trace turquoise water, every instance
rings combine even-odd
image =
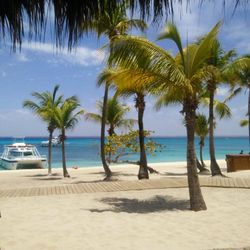
[[[66,141],[66,152],[67,166],[70,167],[75,166],[88,167],[101,165],[99,151],[99,138],[88,138],[68,138]],[[186,137],[158,137],[154,138],[155,142],[162,144],[164,147],[161,152],[157,152],[155,156],[148,156],[148,163],[166,162],[185,161],[186,159]],[[216,153],[217,159],[225,159],[225,155],[239,153],[242,149],[245,153],[249,153],[248,141],[248,137],[217,137],[215,139]],[[36,145],[40,153],[40,154],[47,155],[47,148],[40,146],[41,141],[48,139],[46,138],[37,137],[35,138],[30,138],[26,137],[24,142]],[[61,147],[53,147],[52,158],[53,156],[53,167],[61,167]],[[13,138],[0,138],[0,153],[3,152],[4,145],[13,143]],[[208,141],[206,140],[204,151],[204,160],[208,159]],[[125,159],[137,161],[139,158],[138,154],[128,156],[130,157]],[[198,150],[198,140],[197,138],[196,143]]]

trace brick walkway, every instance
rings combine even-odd
[[[124,191],[135,190],[155,189],[176,188],[182,188],[187,187],[187,179],[184,177],[172,178],[166,177],[158,180],[128,181],[97,182],[84,183],[76,184],[70,184],[58,186],[42,187],[23,188],[18,189],[0,190],[0,198],[19,197],[37,196],[54,195],[76,194],[83,193],[106,192]],[[233,188],[250,188],[250,178],[233,178],[211,177],[199,177],[201,187],[210,187]]]

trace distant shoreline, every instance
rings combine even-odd
[[[16,139],[23,138],[31,138],[29,139],[38,138],[48,138],[48,136],[0,136],[0,139],[13,139],[18,138]],[[219,135],[221,136],[215,136],[215,138],[248,138],[248,136],[246,135],[227,135],[223,136]],[[99,136],[67,136],[67,138],[78,139],[85,139],[83,138],[90,139],[88,138],[98,139],[101,137]],[[162,139],[171,138],[186,138],[186,136],[182,136],[176,135],[178,136],[174,136],[170,135],[172,136],[152,136],[147,138],[164,138]],[[197,136],[196,138],[198,138]]]

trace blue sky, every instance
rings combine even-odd
[[[99,50],[107,41],[105,36],[98,40],[94,34],[90,35],[82,40],[77,49],[70,52],[65,49],[57,50],[49,34],[43,43],[37,41],[23,42],[21,51],[11,52],[9,39],[0,42],[0,136],[47,136],[46,125],[29,111],[22,107],[23,100],[31,98],[30,93],[34,91],[40,91],[52,90],[55,84],[60,84],[60,93],[66,96],[77,95],[84,110],[88,112],[95,112],[95,102],[103,97],[103,89],[96,87],[96,77],[102,70],[105,64],[105,54]],[[180,7],[176,6],[174,19],[180,30],[184,44],[209,31],[216,22],[223,19],[223,25],[219,34],[219,38],[225,50],[235,48],[239,54],[250,53],[250,34],[249,30],[250,20],[250,4],[244,10],[240,7],[232,17],[233,0],[228,0],[224,13],[221,7],[221,1],[216,1],[205,4],[199,9],[198,4],[193,3],[190,9],[186,12],[186,6]],[[145,117],[145,128],[154,131],[157,136],[178,136],[185,135],[185,129],[182,123],[182,117],[179,113],[181,107],[168,107],[156,112],[154,108],[154,99],[148,96]],[[247,93],[243,94],[230,101],[229,105],[234,113],[231,120],[217,121],[216,135],[247,135],[247,129],[239,127],[239,120],[245,117],[247,110]],[[82,119],[80,123],[73,131],[69,131],[67,135],[80,136],[95,136],[100,134],[99,125]],[[151,25],[145,35],[154,42],[163,26]],[[133,106],[133,98],[123,101],[132,107],[128,116],[136,119],[136,112]],[[160,41],[159,45],[175,53],[175,49],[169,41]],[[226,96],[227,90],[225,86],[221,86],[217,93],[217,98],[222,99]]]

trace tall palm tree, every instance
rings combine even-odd
[[[111,45],[111,41],[113,41],[117,36],[122,34],[125,35],[128,30],[134,27],[143,31],[146,27],[146,23],[141,20],[135,19],[128,19],[126,13],[126,4],[121,4],[114,8],[111,13],[103,9],[99,16],[99,17],[91,22],[83,23],[83,30],[86,28],[91,29],[97,32],[98,36],[104,35],[108,37],[109,41],[109,48]],[[101,127],[101,158],[103,166],[105,171],[106,177],[105,179],[107,180],[113,175],[106,161],[105,154],[105,126],[107,117],[107,102],[108,98],[109,88],[108,84],[105,84],[105,88],[103,100],[102,118]],[[107,3],[108,5],[108,0]]]
[[[140,163],[139,168],[138,179],[148,179],[149,177],[148,170],[146,153],[145,146],[145,137],[144,132],[143,117],[145,109],[145,96],[147,92],[146,86],[142,85],[135,85],[133,81],[127,81],[126,77],[122,73],[119,77],[120,71],[115,72],[111,69],[106,69],[100,74],[98,83],[101,84],[104,82],[109,84],[115,79],[113,83],[117,91],[117,95],[129,96],[134,95],[135,97],[135,108],[137,109],[138,113],[139,140],[140,148]]]
[[[177,46],[179,53],[174,57],[169,53],[158,46],[145,39],[138,37],[122,36],[117,38],[113,43],[111,53],[110,60],[115,66],[116,73],[112,80],[116,82],[121,78],[125,77],[124,81],[131,82],[138,85],[144,84],[151,87],[159,92],[167,93],[173,103],[177,103],[181,102],[183,106],[182,112],[185,116],[185,122],[187,133],[187,161],[188,179],[191,209],[197,211],[206,209],[206,205],[203,198],[200,187],[197,173],[194,141],[196,110],[199,103],[199,95],[203,90],[204,80],[208,77],[208,73],[205,64],[210,55],[211,49],[215,41],[220,25],[219,22],[205,37],[200,44],[190,44],[185,49],[183,48],[178,30],[174,24],[168,24],[166,30],[158,39],[171,39]]]
[[[224,73],[228,79],[228,81],[231,81],[233,87],[232,88],[230,97],[227,99],[231,99],[231,98],[245,90],[248,92],[248,101],[247,120],[242,122],[241,125],[246,126],[248,125],[249,141],[249,149],[250,147],[250,55],[245,55],[239,58],[238,58],[230,65],[225,69]]]
[[[63,173],[64,177],[70,177],[67,170],[66,165],[65,146],[66,130],[71,129],[73,129],[77,123],[78,123],[81,116],[84,112],[83,110],[77,110],[80,106],[80,104],[78,100],[75,96],[72,96],[64,101],[61,105],[54,110],[54,114],[56,125],[57,128],[60,129],[61,133],[61,139],[62,153],[62,157]]]
[[[220,168],[216,160],[215,152],[214,135],[214,125],[215,121],[214,112],[214,98],[218,85],[225,80],[223,72],[225,68],[229,65],[233,58],[236,54],[234,50],[229,50],[231,51],[225,52],[222,48],[220,43],[217,39],[216,41],[211,49],[211,57],[207,60],[208,68],[209,72],[210,70],[210,75],[206,81],[207,83],[207,90],[209,94],[209,142],[210,164],[210,168],[212,176],[218,175],[222,175]]]
[[[37,101],[27,100],[23,101],[23,106],[31,110],[44,121],[47,123],[48,127],[47,127],[49,134],[48,155],[48,174],[51,174],[52,170],[51,171],[52,151],[52,143],[53,133],[56,128],[54,113],[53,113],[56,108],[61,104],[63,96],[61,95],[58,97],[56,96],[60,85],[56,85],[53,90],[52,92],[46,91],[41,93],[35,92],[31,94],[33,97],[37,99]]]
[[[115,129],[118,128],[127,128],[131,127],[136,123],[136,119],[126,119],[125,116],[130,109],[129,107],[120,103],[117,97],[113,97],[113,98],[107,100],[107,110],[106,108],[107,115],[106,124],[109,125],[108,133],[110,137],[111,136],[115,133]],[[98,113],[86,113],[85,115],[85,119],[100,123],[101,123],[102,119],[102,115],[101,115],[103,107],[103,102],[99,101],[97,104]]]
[[[205,139],[208,134],[209,130],[208,125],[208,121],[205,115],[203,114],[197,114],[195,126],[195,132],[198,137],[199,135],[200,141],[199,140],[200,152],[200,159],[202,167],[201,172],[205,170],[206,170],[206,166],[203,160],[203,148],[205,144]]]

